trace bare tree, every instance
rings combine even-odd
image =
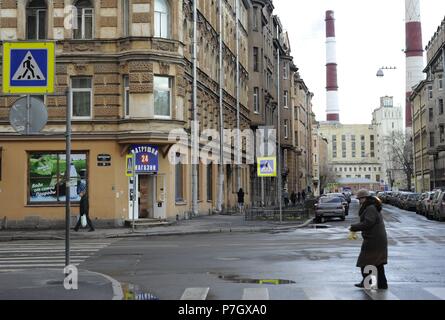
[[[413,149],[412,140],[410,136],[398,131],[390,133],[391,135],[383,137],[384,141],[385,148],[387,152],[386,156],[389,161],[390,165],[390,170],[394,172],[392,176],[394,177],[394,173],[398,171],[403,173],[405,177],[406,181],[406,190],[411,191],[412,189],[411,187],[414,170]]]

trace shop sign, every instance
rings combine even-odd
[[[135,161],[134,166],[135,174],[139,174],[156,173],[159,171],[159,152],[158,147],[154,146],[146,145],[132,145],[129,152],[130,154],[134,154],[135,157],[134,160]]]

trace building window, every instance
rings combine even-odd
[[[252,13],[253,17],[253,29],[254,31],[258,31],[258,10],[255,6]]]
[[[171,118],[171,80],[169,77],[165,77],[155,76],[154,79],[154,113],[155,117],[162,118]]]
[[[366,157],[365,148],[366,147],[365,144],[365,136],[362,135],[361,138],[361,156],[362,158]]]
[[[429,122],[432,122],[434,117],[434,110],[433,108],[429,108]]]
[[[285,119],[284,122],[284,129],[285,139],[288,139],[289,133],[289,124],[287,119]]]
[[[435,145],[435,141],[434,132],[430,132],[430,147],[434,147]]]
[[[342,157],[345,158],[347,157],[347,152],[346,139],[346,135],[342,135]]]
[[[253,50],[253,64],[254,72],[258,72],[259,70],[259,52],[258,47],[254,47]]]
[[[365,178],[369,180],[371,179],[371,175],[365,175]]]
[[[74,3],[77,10],[77,28],[74,29],[74,33],[73,38],[76,39],[93,39],[94,21],[94,11],[93,6],[90,0],[80,0]]]
[[[169,4],[167,0],[156,0],[154,8],[155,19],[154,24],[155,24],[154,33],[155,37],[162,38],[169,38],[170,34],[169,26],[170,24],[170,8]]]
[[[444,112],[444,106],[443,99],[438,99],[438,103],[439,113],[441,116]]]
[[[287,63],[284,63],[283,68],[283,79],[287,79],[289,78],[288,65]]]
[[[180,161],[180,155],[178,152],[176,155],[176,160],[177,164],[175,166],[175,198],[176,202],[183,202],[184,200],[184,165],[178,161]]]
[[[283,104],[284,108],[288,108],[288,91],[284,91],[283,100]]]
[[[126,75],[123,77],[124,89],[124,114],[126,118],[130,116],[130,111],[129,94],[130,90],[129,83],[129,77],[130,76]]]
[[[433,99],[433,86],[429,85],[431,86],[428,86],[428,99],[431,100]]]
[[[45,0],[33,0],[28,3],[26,12],[27,18],[26,20],[27,24],[27,34],[26,36],[28,40],[39,40],[46,39],[46,23],[47,19],[46,17],[47,9]]]
[[[337,138],[334,134],[332,137],[332,142],[333,154],[333,158],[336,158],[337,156]]]
[[[211,163],[207,165],[207,199],[208,201],[212,201],[213,199],[213,194],[212,190],[213,186],[213,166]]]
[[[381,182],[380,179],[380,175],[376,175],[376,180],[377,182]]]
[[[444,125],[440,125],[439,127],[440,137],[440,143],[444,143],[445,141],[445,132],[444,127],[445,129]]]
[[[443,90],[443,75],[438,75],[438,90]]]
[[[92,83],[91,78],[86,78],[81,77],[77,78],[72,78],[71,83],[72,91],[71,89],[72,109],[72,116],[75,118],[81,118],[90,119],[92,115],[91,113],[92,107]]]
[[[33,152],[28,155],[28,204],[47,203],[65,203],[66,187],[66,182],[65,173],[67,169],[67,163],[64,150],[63,152],[53,152],[47,153]],[[82,184],[88,186],[87,180],[88,174],[87,158],[87,153],[77,153],[73,152],[69,167],[71,180],[70,183],[70,197],[71,201],[80,201],[79,189]]]
[[[130,34],[130,0],[122,0],[122,8],[123,28],[123,35],[124,37],[128,37]]]
[[[254,89],[254,100],[253,98],[254,102],[254,111],[255,113],[259,113],[260,112],[259,105],[259,89],[260,88],[256,87]]]

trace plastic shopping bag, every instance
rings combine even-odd
[[[350,231],[348,238],[350,240],[357,240],[358,238],[357,233],[355,232]]]
[[[87,222],[86,215],[81,215],[81,223],[82,227],[86,227],[87,226]]]

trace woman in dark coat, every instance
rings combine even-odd
[[[95,230],[93,225],[89,217],[89,204],[88,197],[85,186],[81,186],[80,189],[79,195],[81,196],[80,205],[80,216],[78,221],[75,227],[74,226],[74,231],[78,232],[78,230],[81,226],[81,217],[82,215],[86,215],[87,225],[88,225],[90,229],[89,231],[91,232]]]
[[[356,224],[351,225],[350,230],[354,232],[362,231],[363,242],[356,266],[361,268],[363,279],[361,283],[354,285],[363,288],[365,278],[369,275],[364,272],[365,267],[372,266],[377,269],[377,285],[379,289],[387,289],[388,287],[384,269],[384,265],[387,265],[388,249],[387,236],[383,217],[381,213],[382,207],[380,200],[374,197],[370,196],[369,191],[365,190],[361,190],[356,194],[361,206],[359,212],[360,222]]]

